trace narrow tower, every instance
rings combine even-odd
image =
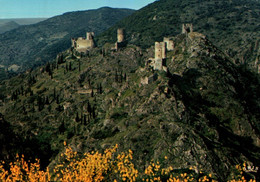
[[[124,42],[124,29],[120,28],[117,30],[117,42],[120,43]]]
[[[126,46],[126,41],[124,39],[124,29],[120,28],[118,29],[117,30],[117,42],[115,44],[115,50],[119,50],[121,48]]]

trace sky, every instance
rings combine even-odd
[[[66,12],[82,10],[95,9],[102,7],[107,6],[115,8],[122,8],[139,9],[155,1],[156,0],[0,0],[0,19],[19,18],[47,18],[65,13]]]

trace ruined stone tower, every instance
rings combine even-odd
[[[166,58],[166,43],[164,42],[155,42],[155,57],[153,65],[152,65],[154,70],[163,70],[164,63]]]
[[[166,57],[166,43],[164,42],[155,42],[155,59],[165,59]]]
[[[187,33],[185,34],[193,32],[193,25],[191,24],[183,24],[182,27],[182,34],[184,34]]]
[[[118,49],[126,46],[126,41],[124,39],[124,29],[120,28],[118,29],[117,30],[117,42],[115,44],[115,49],[118,50],[120,50]]]
[[[94,32],[87,32],[86,35],[86,39],[89,40],[93,40],[94,36]]]
[[[118,29],[117,30],[117,42],[119,43],[124,42],[124,29],[120,28]]]
[[[170,51],[174,50],[174,42],[171,38],[167,37],[164,37],[163,42],[167,43],[166,44],[167,50]]]

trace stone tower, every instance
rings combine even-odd
[[[86,40],[93,40],[94,36],[94,32],[87,32],[86,35]]]
[[[124,42],[124,29],[120,28],[117,30],[117,42],[120,43]]]
[[[166,43],[164,42],[155,42],[155,59],[165,59],[166,57]]]
[[[193,32],[193,25],[191,24],[183,24],[182,27],[182,34],[189,33]]]
[[[119,50],[121,48],[125,47],[127,43],[124,38],[124,29],[120,28],[118,29],[117,30],[117,42],[115,44],[115,50]]]
[[[165,62],[166,56],[166,43],[164,42],[155,42],[155,56],[154,63],[152,65],[154,70],[163,70]]]

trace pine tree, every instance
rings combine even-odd
[[[93,88],[91,92],[91,97],[94,97],[94,93]]]
[[[69,66],[69,70],[72,71],[72,63],[70,61]]]
[[[84,113],[84,117],[83,121],[85,126],[87,125],[87,121],[86,116]]]
[[[118,82],[118,74],[116,69],[115,76],[115,82]]]
[[[87,108],[88,113],[92,114],[91,113],[91,111],[92,111],[90,103],[88,101]]]
[[[77,112],[75,120],[77,122],[81,121],[80,120],[78,113],[79,112]]]
[[[59,132],[60,134],[65,132],[66,128],[65,130],[65,126],[64,119],[59,127]]]

